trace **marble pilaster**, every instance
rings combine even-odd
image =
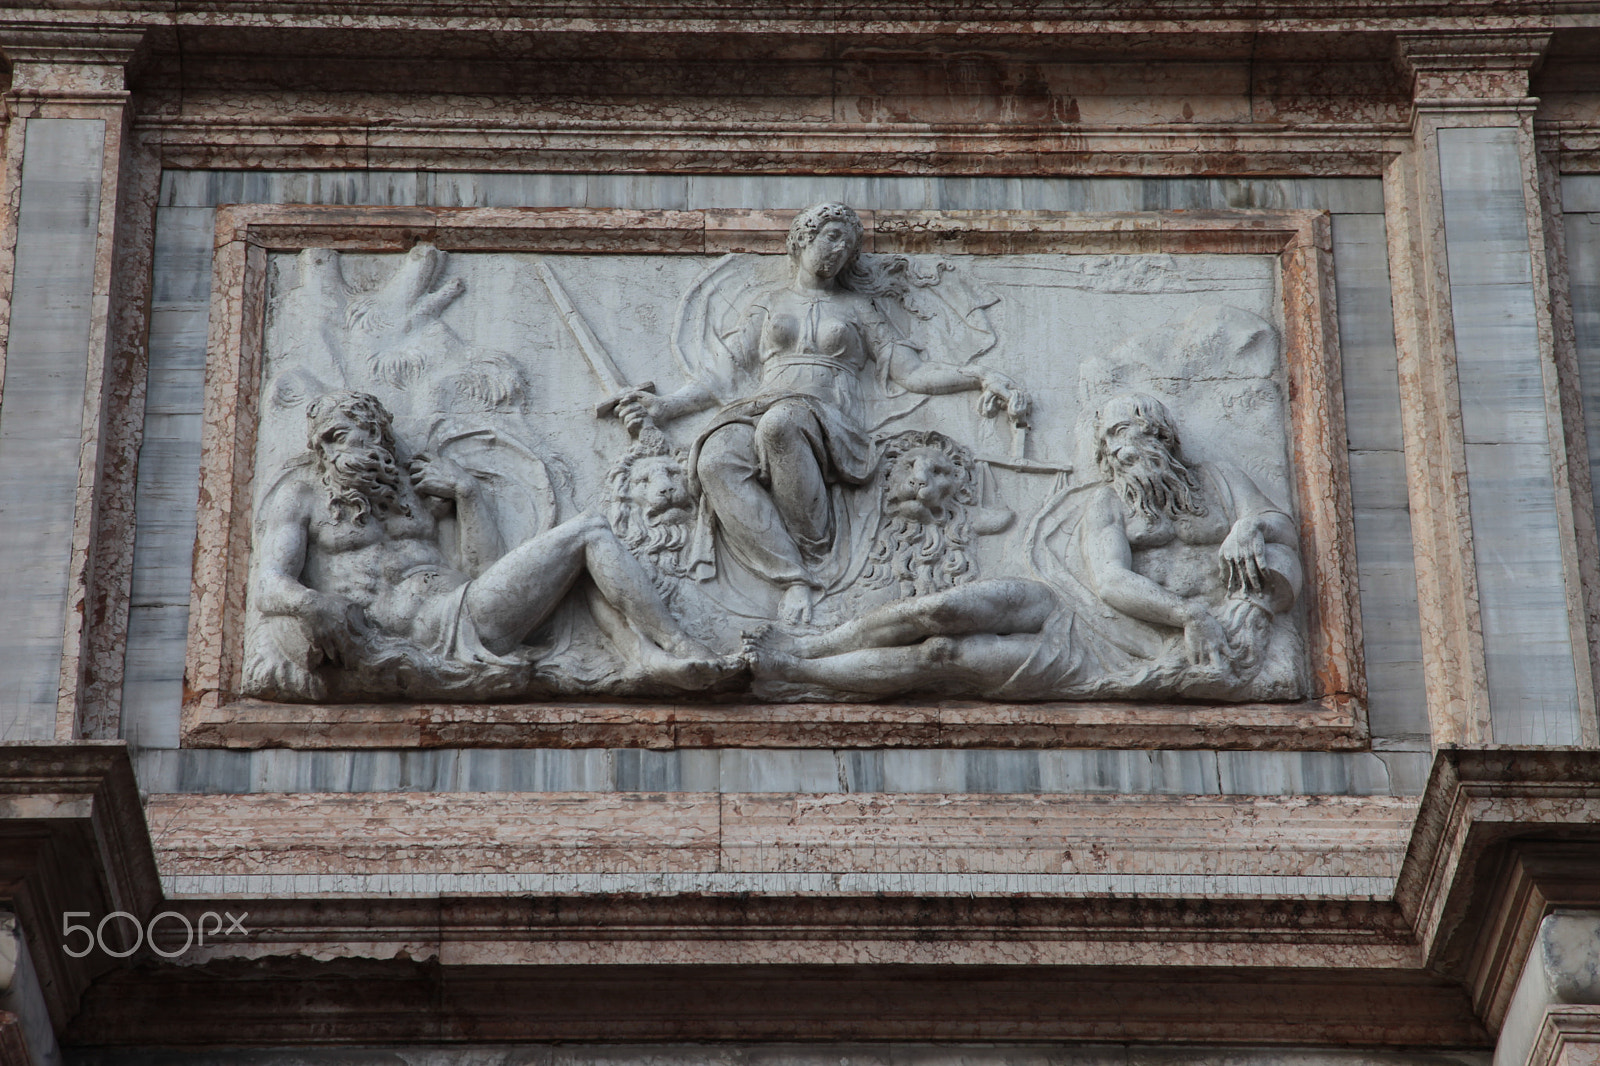
[[[1405,429],[1434,743],[1553,745],[1593,742],[1594,699],[1561,382],[1555,357],[1543,214],[1533,135],[1529,77],[1548,42],[1544,33],[1495,35],[1413,35],[1400,39],[1401,56],[1414,74],[1413,138],[1388,173],[1392,265],[1399,264],[1396,303]]]
[[[12,67],[5,163],[5,220],[0,226],[0,277],[9,277],[9,291],[0,295],[0,333],[4,338],[4,380],[0,411],[0,509],[9,533],[0,546],[0,570],[11,576],[0,598],[0,734],[9,740],[68,739],[78,734],[87,594],[104,428],[109,309],[124,139],[123,69],[140,41],[141,32],[31,29],[6,30],[0,45]]]

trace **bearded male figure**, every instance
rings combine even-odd
[[[1088,640],[1103,665],[1122,676],[1129,695],[1170,695],[1215,698],[1277,698],[1293,695],[1295,664],[1276,663],[1270,691],[1250,690],[1273,643],[1273,621],[1294,603],[1302,581],[1296,525],[1244,472],[1221,463],[1189,463],[1183,458],[1176,423],[1166,406],[1150,395],[1131,393],[1112,396],[1095,412],[1092,428],[1095,463],[1103,481],[1090,487],[1067,535],[1077,543],[1061,549],[1066,571],[1077,573],[1099,607],[1079,613],[1096,638]]]
[[[247,657],[246,690],[282,698],[319,699],[327,690],[316,669],[328,660],[364,674],[380,688],[388,671],[415,679],[413,689],[448,688],[453,695],[484,696],[489,677],[530,664],[524,643],[584,577],[591,613],[635,680],[682,690],[702,689],[743,668],[737,660],[720,658],[686,634],[665,608],[649,577],[599,514],[584,514],[508,549],[502,542],[491,504],[476,478],[443,456],[419,454],[402,470],[397,457],[389,413],[375,397],[361,392],[334,392],[307,406],[307,452],[267,493],[258,517],[251,605],[269,624]],[[457,524],[455,560],[447,559],[440,542],[440,522],[451,515]]]

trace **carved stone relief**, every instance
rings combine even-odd
[[[1037,254],[933,257],[860,253],[861,222],[837,203],[802,211],[790,229],[785,256],[447,254],[423,243],[402,256],[311,250],[271,258],[244,682],[247,694],[290,700],[381,698],[538,699],[564,695],[868,701],[929,695],[1012,701],[1105,698],[1287,701],[1306,691],[1301,569],[1287,459],[1275,265],[1270,256]]]

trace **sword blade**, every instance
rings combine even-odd
[[[614,362],[575,307],[544,259],[537,260],[538,272],[591,369],[600,382],[608,398],[624,392],[629,388]]]

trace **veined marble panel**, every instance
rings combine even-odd
[[[331,171],[321,172],[223,171],[166,171],[160,200],[163,207],[214,207],[227,203],[291,203],[476,207],[625,207],[643,209],[692,209],[734,207],[775,209],[838,198],[865,210],[1056,210],[1089,212],[1182,209],[1322,209],[1342,214],[1383,212],[1381,180],[1365,178],[953,178],[890,176],[530,174],[462,172]]]
[[[1358,548],[1363,640],[1368,687],[1368,721],[1372,736],[1384,738],[1426,738],[1429,728],[1421,662],[1421,634],[1417,610],[1416,579],[1401,428],[1399,388],[1386,234],[1382,215],[1336,215],[1332,223],[1347,434],[1350,442],[1350,479]]]
[[[1566,215],[1600,213],[1600,175],[1588,174],[1566,174],[1561,177],[1562,209]]]
[[[200,456],[201,415],[208,326],[215,213],[211,208],[169,208],[160,210],[154,245],[149,347],[150,357],[143,438],[138,471],[133,579],[124,682],[122,736],[142,747],[177,747],[178,740],[177,708],[181,705],[184,650],[187,634]]]
[[[0,517],[7,531],[0,545],[0,738],[10,742],[54,738],[81,441],[100,201],[104,123],[97,119],[27,119],[9,334],[0,425]]]
[[[146,749],[134,760],[142,789],[151,793],[551,791],[648,792],[787,791],[869,793],[978,793],[1224,795],[1421,795],[1431,763],[1431,751],[1421,750],[1352,753],[1119,750],[1004,751],[981,750],[738,750],[550,749],[361,751]]]
[[[1567,212],[1565,216],[1565,241],[1568,265],[1568,280],[1588,446],[1588,462],[1592,480],[1600,477],[1600,176],[1568,176],[1563,178],[1563,194]]]
[[[1512,127],[1439,129],[1438,149],[1473,530],[1494,740],[1501,743],[1568,744],[1581,736],[1575,670],[1566,604],[1542,365],[1534,311],[1530,253],[1517,130]]]

